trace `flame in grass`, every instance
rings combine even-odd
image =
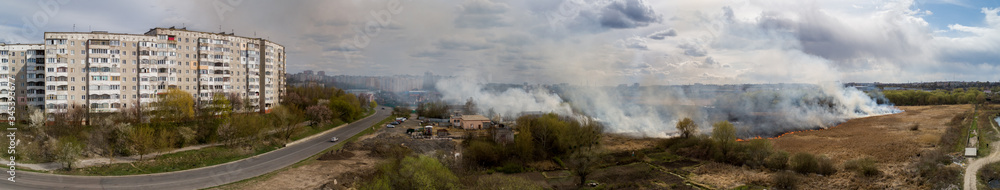
[[[741,142],[759,139],[766,139],[771,140],[780,138],[786,135],[791,135],[791,134],[807,132],[813,131],[817,131],[829,129],[840,126],[840,124],[837,125],[829,128],[812,129],[810,130],[804,130],[785,132],[773,137],[763,137],[759,136],[743,139],[739,139],[741,138],[736,139],[737,142]]]

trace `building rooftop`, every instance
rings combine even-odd
[[[965,156],[974,157],[978,156],[977,155],[977,149],[975,148],[965,148]]]
[[[480,115],[462,115],[461,118],[463,120],[490,120],[484,116]]]

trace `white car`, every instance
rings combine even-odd
[[[386,125],[387,128],[395,128],[395,125],[387,124],[389,125]]]
[[[336,137],[332,137],[330,140],[330,142],[337,142],[339,139]]]

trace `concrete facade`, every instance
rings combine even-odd
[[[223,94],[230,98],[239,98],[246,106],[234,110],[239,111],[267,112],[279,103],[285,94],[285,52],[283,46],[264,39],[235,36],[231,33],[210,33],[171,28],[154,28],[143,34],[130,34],[99,32],[45,32],[43,44],[0,44],[0,101],[16,100],[19,110],[28,106],[45,110],[48,114],[64,112],[71,108],[81,107],[90,112],[117,112],[137,105],[144,109],[157,100],[157,95],[174,88],[189,92],[196,101],[196,106],[207,105],[215,94]],[[14,98],[3,92],[4,83],[9,82],[7,76],[14,76],[17,92]]]

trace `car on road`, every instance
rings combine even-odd
[[[337,142],[339,139],[336,137],[332,137],[330,140],[330,142]]]
[[[389,124],[385,126],[388,128],[395,128],[395,125]]]

